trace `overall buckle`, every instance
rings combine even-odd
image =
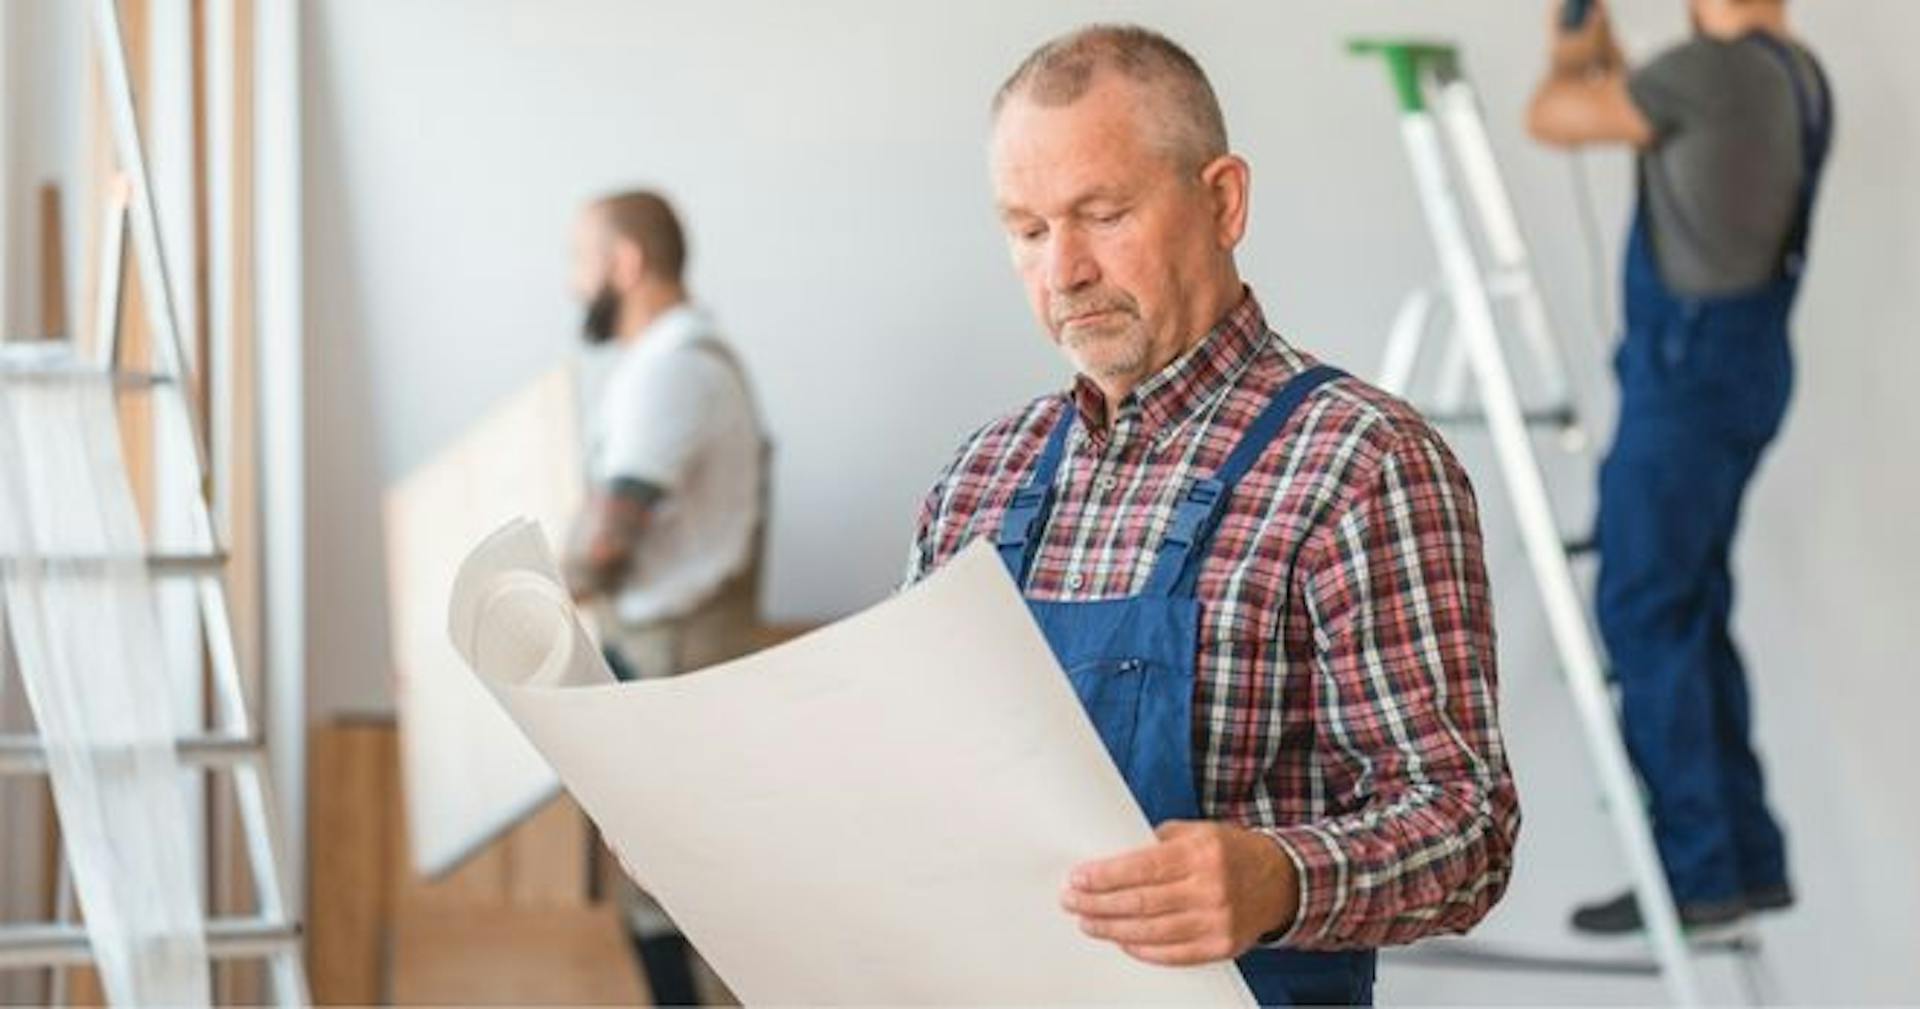
[[[1224,494],[1224,487],[1219,481],[1209,478],[1196,481],[1183,496],[1165,538],[1166,544],[1184,547],[1192,547],[1211,524]]]

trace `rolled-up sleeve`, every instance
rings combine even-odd
[[[1484,917],[1506,887],[1521,816],[1497,721],[1495,642],[1475,499],[1463,469],[1430,431],[1399,435],[1377,461],[1377,476],[1362,480],[1303,556],[1305,592],[1317,650],[1313,680],[1316,755],[1337,816],[1266,830],[1299,868],[1301,899],[1298,915],[1276,944],[1306,948],[1374,947],[1464,931]]]
[[[682,489],[688,472],[711,442],[716,404],[722,402],[732,378],[724,362],[705,350],[689,348],[671,352],[645,368],[628,370],[612,379],[604,406],[604,438],[592,477],[599,483],[627,480],[641,482],[671,494]]]

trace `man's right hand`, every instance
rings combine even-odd
[[[1579,27],[1569,30],[1562,25],[1561,3],[1557,0],[1550,7],[1549,25],[1553,72],[1556,76],[1583,77],[1615,71],[1623,67],[1624,59],[1612,32],[1609,13],[1603,0],[1594,0],[1585,20]]]

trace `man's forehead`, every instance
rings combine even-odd
[[[1142,137],[1146,120],[1136,105],[1119,96],[1097,96],[1092,92],[1067,105],[1049,106],[1021,99],[1009,101],[996,121],[990,142],[990,166],[997,198],[1003,209],[1031,200],[1074,201],[1108,195],[1132,187],[1143,174],[1154,169],[1165,155]]]
[[[595,203],[583,207],[576,216],[574,232],[576,239],[591,246],[602,247],[610,245],[615,236],[607,211],[602,205]]]

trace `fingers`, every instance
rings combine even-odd
[[[1200,896],[1191,885],[1184,881],[1171,884],[1158,884],[1113,891],[1091,892],[1070,888],[1063,893],[1061,901],[1063,908],[1084,918],[1105,919],[1130,918],[1150,918],[1170,914],[1199,905]]]
[[[1225,847],[1222,833],[1217,824],[1189,821],[1168,821],[1155,830],[1160,843],[1107,859],[1086,863],[1076,868],[1070,875],[1069,888],[1086,893],[1105,893],[1173,883],[1198,875],[1203,876],[1213,874],[1224,868]]]
[[[1070,888],[1087,893],[1103,893],[1177,881],[1186,874],[1178,848],[1164,842],[1107,859],[1084,864],[1074,869],[1070,876]]]
[[[1206,964],[1231,959],[1236,953],[1230,940],[1220,936],[1215,936],[1182,943],[1154,945],[1138,944],[1122,944],[1121,949],[1131,957],[1148,963],[1166,966],[1189,966]]]
[[[1197,944],[1208,937],[1225,932],[1224,915],[1218,912],[1189,911],[1152,918],[1100,919],[1083,918],[1080,922],[1081,930],[1089,936],[1114,942],[1124,946],[1136,945],[1145,948],[1164,947]]]
[[[1077,916],[1079,927],[1089,936],[1119,945],[1128,955],[1145,962],[1170,965],[1203,964],[1229,959],[1249,946],[1273,922],[1292,919],[1295,895],[1285,871],[1275,871],[1270,863],[1287,859],[1269,839],[1244,828],[1210,822],[1170,822],[1157,829],[1159,844],[1076,868],[1060,898],[1064,908]]]

